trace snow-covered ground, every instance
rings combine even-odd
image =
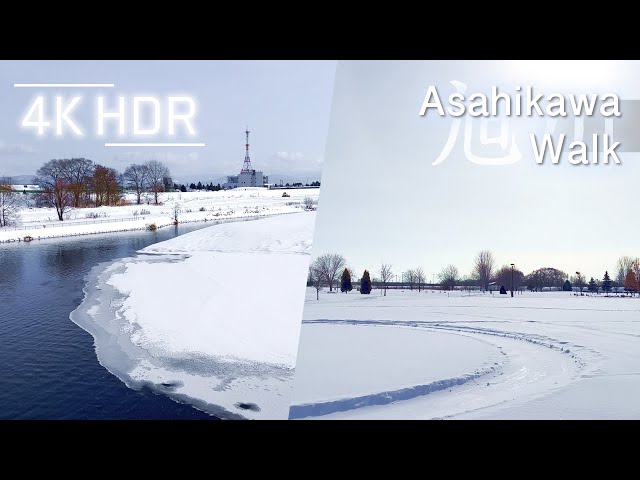
[[[627,297],[577,296],[567,292],[524,293],[513,298],[499,294],[390,291],[385,298],[375,289],[371,295],[322,293],[318,302],[313,289],[307,289],[293,400],[289,418],[412,419],[454,418],[521,419],[640,419],[640,313],[640,299]]]
[[[72,315],[72,319],[94,336],[99,362],[134,389],[144,384],[223,418],[287,418],[291,396],[304,293],[315,219],[314,211],[211,226],[143,249],[134,257],[95,267],[89,276],[83,303]]]
[[[268,190],[263,188],[245,188],[225,191],[211,192],[161,193],[158,200],[163,205],[153,205],[153,195],[144,196],[142,205],[135,204],[135,195],[127,194],[126,199],[131,205],[115,207],[83,208],[69,210],[63,222],[59,222],[54,208],[21,208],[18,227],[0,227],[0,243],[21,240],[28,236],[37,239],[143,229],[154,223],[158,228],[173,224],[176,204],[179,211],[178,218],[179,222],[218,221],[239,218],[257,217],[298,212],[303,209],[305,196],[317,201],[319,189]],[[289,197],[281,197],[286,190]]]

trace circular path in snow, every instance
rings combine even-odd
[[[296,370],[293,403],[290,418],[302,418],[344,412],[348,416],[357,409],[374,405],[387,405],[422,396],[432,392],[449,388],[497,371],[506,359],[499,346],[476,335],[468,335],[458,332],[435,331],[412,326],[375,324],[358,321],[348,322],[327,321],[318,323],[306,322],[302,326]]]

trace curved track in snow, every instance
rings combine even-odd
[[[505,360],[495,368],[490,368],[451,378],[443,378],[427,384],[338,400],[291,406],[290,418],[335,418],[364,419],[376,418],[393,419],[412,419],[416,418],[433,419],[474,417],[474,412],[498,410],[506,405],[512,405],[544,396],[567,385],[579,377],[582,372],[589,367],[582,353],[593,354],[584,347],[538,334],[510,331],[507,321],[497,329],[493,320],[491,328],[484,326],[482,321],[473,323],[377,320],[305,320],[304,324],[352,325],[362,328],[370,328],[378,326],[397,327],[410,327],[477,338],[492,344],[499,349]]]

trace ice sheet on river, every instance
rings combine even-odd
[[[301,213],[245,222],[216,225],[147,247],[135,256],[95,267],[87,278],[84,301],[71,316],[75,322],[94,336],[97,355],[101,364],[132,388],[147,386],[224,418],[287,418],[290,400],[307,271],[315,217],[315,213]]]

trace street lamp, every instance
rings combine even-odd
[[[578,283],[578,285],[580,289],[580,293],[582,294],[582,288],[581,283],[582,285],[581,279],[581,275],[579,271],[576,271],[576,282],[573,283]]]
[[[514,295],[514,263],[511,263],[511,296],[513,299]]]

